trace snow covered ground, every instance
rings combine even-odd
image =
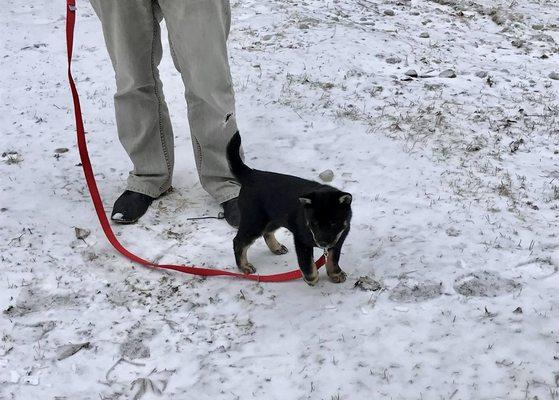
[[[559,399],[559,79],[559,10],[553,0],[381,0],[293,1],[233,0],[230,57],[247,160],[252,166],[316,179],[325,168],[334,170],[334,185],[354,194],[354,219],[341,262],[349,280],[339,286],[328,282],[323,271],[317,288],[302,283],[263,284],[220,278],[203,279],[137,267],[115,253],[99,229],[79,166],[65,65],[64,2],[5,0],[0,10],[1,54],[0,185],[0,399],[540,399]],[[156,204],[137,226],[115,227],[121,240],[134,251],[153,260],[233,268],[231,240],[235,232],[222,221],[187,218],[217,214],[219,208],[200,187],[194,168],[181,82],[166,51],[161,70],[177,136],[175,190]],[[81,94],[92,159],[107,210],[121,190],[130,166],[116,138],[112,107],[113,75],[96,18],[86,1],[79,1],[74,71]],[[296,265],[288,232],[277,235],[292,251],[286,256],[272,256],[260,240],[251,250],[250,258],[261,274],[285,271]],[[79,240],[75,227],[92,231]]]

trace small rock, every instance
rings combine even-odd
[[[382,285],[377,281],[367,276],[362,276],[355,282],[354,287],[355,288],[359,288],[364,291],[377,291],[381,289]]]
[[[449,69],[442,71],[439,75],[439,77],[446,78],[456,78],[457,75],[456,75],[455,71],[451,69]]]
[[[419,37],[422,38],[429,38],[430,36],[428,32],[423,32],[421,33],[420,33]]]
[[[405,72],[406,77],[407,76],[416,78],[417,76],[418,78],[418,74],[416,70],[412,69],[411,69]]]
[[[399,57],[393,56],[395,57],[388,57],[386,60],[387,63],[392,64],[396,64],[401,62],[402,61]]]
[[[319,174],[319,177],[322,181],[326,182],[330,182],[333,180],[334,176],[334,174],[332,170],[328,169]]]
[[[511,41],[512,46],[519,48],[520,48],[524,45],[524,41],[519,39],[518,39]]]
[[[274,36],[270,34],[266,34],[268,35],[264,35],[262,38],[262,40],[266,40],[265,41],[269,40]]]
[[[86,238],[90,235],[91,231],[87,229],[83,228],[75,227],[75,234],[77,239],[82,240]]]
[[[521,307],[517,307],[513,312],[513,313],[518,314],[522,314],[523,312],[522,308]]]
[[[557,72],[552,72],[547,76],[551,79],[555,80],[559,80],[559,73]]]
[[[391,9],[388,9],[384,10],[384,15],[389,16],[394,16],[395,14],[395,12]]]
[[[532,29],[537,30],[542,30],[544,29],[544,25],[540,24],[534,24],[533,26],[532,24]]]
[[[475,74],[475,76],[481,78],[485,78],[487,76],[487,72],[485,71],[477,71]]]
[[[302,24],[299,24],[299,28],[302,29],[306,30],[310,28],[308,24],[304,23],[300,23]]]
[[[62,154],[67,152],[70,150],[67,148],[58,148],[53,151],[57,154]]]

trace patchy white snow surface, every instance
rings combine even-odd
[[[317,288],[301,282],[262,284],[224,278],[202,279],[135,266],[112,250],[99,228],[84,182],[75,145],[74,123],[65,71],[64,2],[6,0],[0,9],[2,40],[0,138],[0,258],[0,399],[439,399],[559,399],[559,259],[558,252],[559,162],[558,88],[559,6],[554,0],[287,1],[233,0],[230,56],[237,97],[237,113],[250,166],[316,179],[326,168],[334,171],[333,185],[354,194],[354,219],[341,262],[349,280],[339,285],[328,282],[323,271]],[[219,208],[199,186],[192,156],[182,84],[166,50],[161,70],[177,136],[175,191],[158,201],[137,226],[114,227],[123,243],[138,254],[157,261],[234,268],[231,241],[235,232],[222,221],[187,218],[218,214]],[[74,70],[81,96],[92,159],[107,211],[122,189],[130,165],[117,139],[112,106],[113,74],[96,17],[87,2],[79,1]],[[250,259],[261,273],[284,272],[297,264],[288,232],[277,235],[292,250],[287,256],[273,256],[261,240],[250,250]]]

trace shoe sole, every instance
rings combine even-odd
[[[140,219],[138,218],[134,220],[130,220],[116,219],[111,218],[111,221],[117,224],[122,225],[130,225],[135,223]]]

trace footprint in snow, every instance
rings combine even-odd
[[[83,294],[77,292],[55,293],[48,292],[39,287],[33,286],[29,286],[22,288],[14,305],[11,305],[2,313],[10,317],[20,317],[27,314],[39,312],[42,313],[49,310],[68,309],[78,307],[83,303]]]
[[[521,288],[521,284],[511,279],[503,278],[497,272],[484,271],[482,270],[463,275],[455,280],[454,288],[458,293],[468,297],[494,297],[515,291],[516,290]]]
[[[429,281],[420,282],[410,279],[406,279],[399,282],[397,286],[392,289],[388,299],[396,302],[405,303],[412,303],[426,301],[441,296],[442,292],[442,283]]]

